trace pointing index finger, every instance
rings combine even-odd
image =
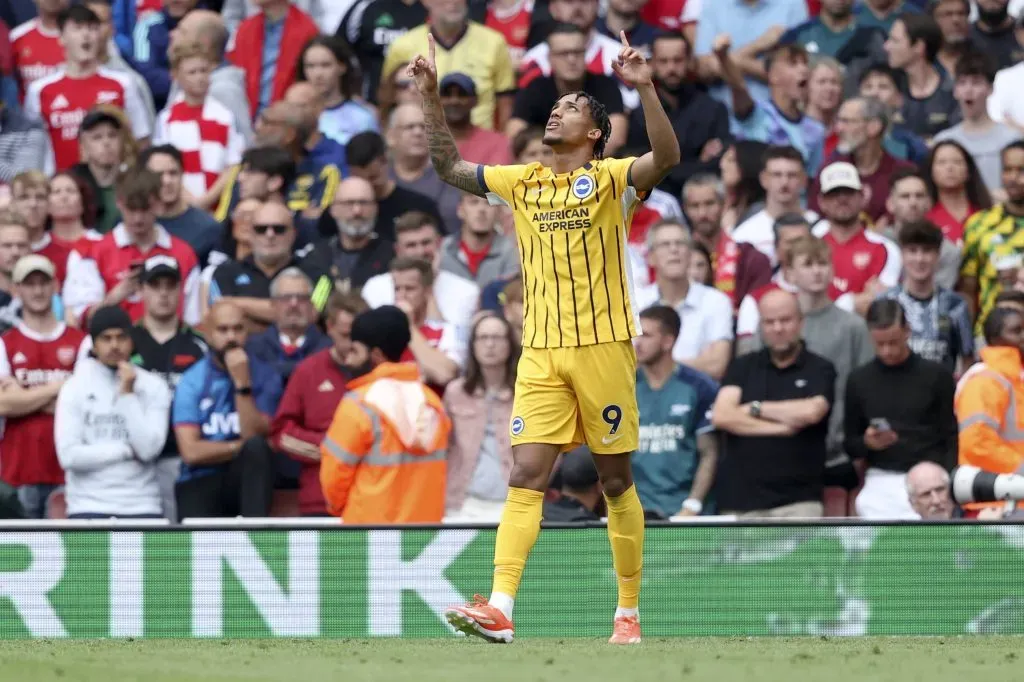
[[[622,45],[626,47],[630,47],[627,37],[624,30],[620,30],[620,38]]]
[[[433,35],[428,32],[427,39],[428,37],[428,55],[431,67],[435,64],[435,41]]]

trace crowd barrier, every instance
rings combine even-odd
[[[189,637],[432,637],[448,635],[442,609],[490,589],[494,527],[466,526],[384,528],[326,527],[321,524],[237,524],[223,521],[195,527],[132,523],[0,524],[0,638]],[[706,523],[647,527],[641,611],[645,636],[813,635],[818,636],[995,634],[1024,634],[1024,526],[994,523],[870,525],[838,522],[807,524]],[[607,636],[615,603],[615,583],[605,528],[546,528],[532,553],[516,606],[517,637]]]

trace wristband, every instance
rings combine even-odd
[[[251,385],[244,387],[236,387],[234,392],[238,395],[245,396],[251,396],[253,392]]]
[[[699,515],[703,509],[703,503],[699,500],[695,498],[687,498],[682,505],[683,509]]]

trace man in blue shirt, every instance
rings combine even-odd
[[[209,354],[190,367],[182,376],[176,388],[172,410],[172,421],[182,460],[181,474],[176,489],[179,518],[251,516],[262,517],[269,515],[274,481],[274,455],[266,440],[270,424],[283,391],[279,375],[269,367],[249,358],[244,349],[247,334],[245,316],[237,306],[227,302],[217,302],[211,308],[209,314]]]
[[[677,364],[672,358],[672,350],[681,329],[680,316],[669,306],[653,306],[640,313],[642,335],[635,340],[639,369],[637,375],[637,398],[640,415],[640,444],[632,459],[635,484],[645,512],[653,512],[663,517],[701,515],[714,478],[718,448],[716,436],[710,422],[711,409],[718,391],[718,384],[702,373]]]

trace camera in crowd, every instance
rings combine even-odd
[[[959,466],[953,470],[951,478],[951,487],[954,500],[959,504],[978,502],[1015,501],[1024,500],[1024,475],[1016,474],[997,474],[972,466]]]

